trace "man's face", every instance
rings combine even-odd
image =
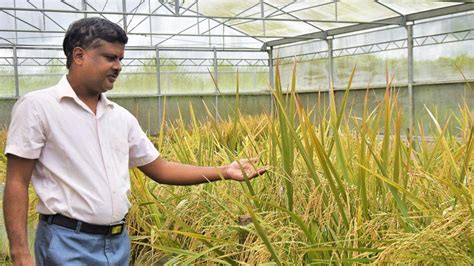
[[[82,63],[81,71],[84,87],[91,93],[102,93],[112,89],[113,88],[113,84],[117,78],[122,68],[121,61],[124,55],[124,44],[117,42],[112,43],[101,40],[98,40],[98,46],[93,48],[89,48],[84,51],[84,59]]]

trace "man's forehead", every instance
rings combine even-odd
[[[117,41],[118,42],[111,42],[101,39],[97,38],[99,39],[96,39],[91,43],[90,48],[94,48],[107,47],[115,47],[120,48],[120,47],[124,48],[125,46],[125,44],[121,43]]]
[[[96,49],[101,50],[114,51],[122,53],[124,52],[125,44],[123,44],[119,42],[110,42],[100,39],[96,39],[98,40],[94,40],[94,41],[90,47],[90,49]]]

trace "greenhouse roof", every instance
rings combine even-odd
[[[337,35],[380,27],[401,26],[420,20],[474,10],[473,1],[440,1],[422,0],[418,1],[394,0],[373,1],[365,0],[290,1],[276,0],[242,0],[238,1],[220,0],[104,0],[97,1],[85,0],[66,0],[56,1],[34,0],[2,0],[0,6],[0,45],[5,46],[44,46],[60,46],[65,32],[69,24],[78,19],[89,16],[101,16],[122,25],[129,35],[129,47],[156,47],[162,49],[253,49],[258,50],[313,39],[325,39]]]

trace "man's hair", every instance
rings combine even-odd
[[[76,21],[70,25],[66,33],[63,43],[63,50],[67,58],[67,62],[66,65],[69,70],[72,62],[72,52],[75,47],[80,47],[84,49],[93,48],[99,44],[98,39],[100,39],[109,42],[118,42],[123,44],[127,44],[128,38],[124,30],[118,25],[108,20],[96,17],[91,18],[84,18]]]

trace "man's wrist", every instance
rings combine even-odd
[[[28,249],[26,248],[15,248],[10,250],[10,255],[13,260],[17,259],[15,258],[20,258],[26,256],[30,256],[30,253]]]
[[[226,166],[221,166],[220,169],[220,173],[222,177],[224,180],[228,180],[231,179],[228,173],[230,166],[228,165],[224,165]]]
[[[19,255],[20,256],[12,256],[11,258],[11,262],[12,262],[14,266],[31,266],[35,265],[34,262],[33,258],[29,252],[28,253]]]

